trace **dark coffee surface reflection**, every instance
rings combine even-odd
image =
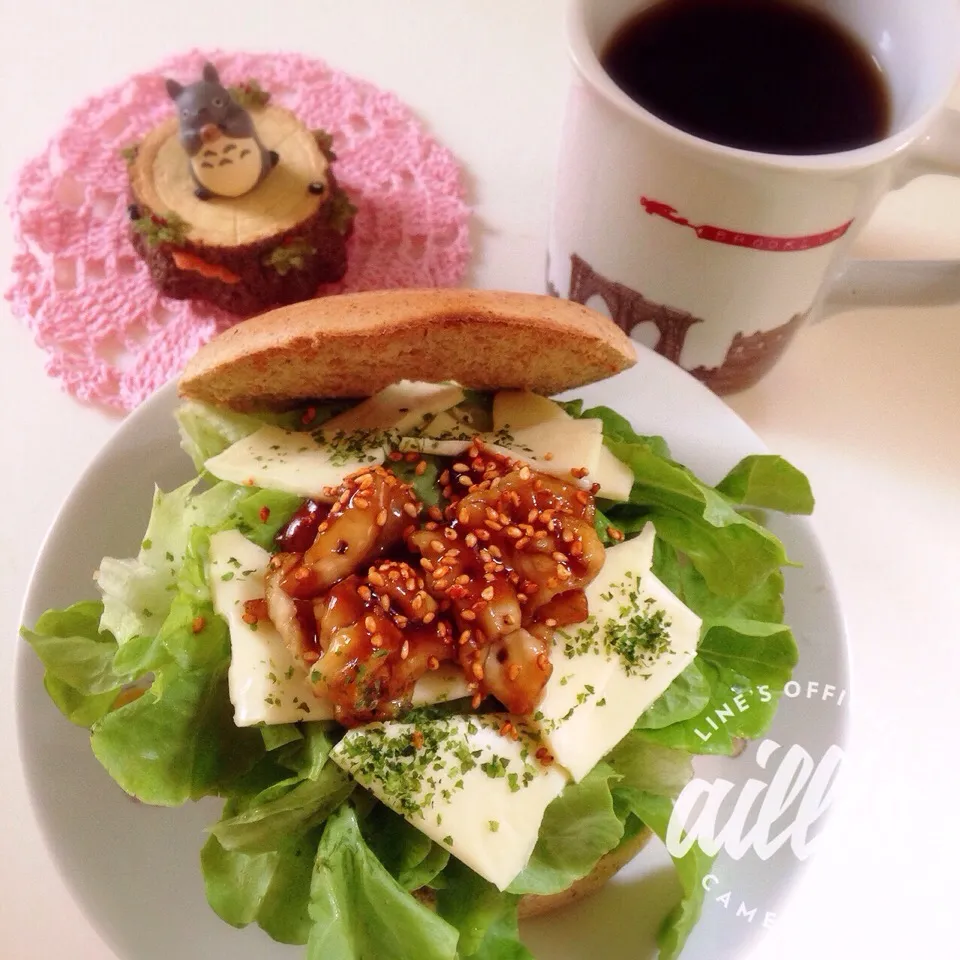
[[[614,35],[600,58],[609,75],[632,99],[675,127],[716,143],[774,154],[821,154],[853,149],[883,139],[890,130],[891,110],[889,91],[881,69],[866,47],[844,27],[826,15],[785,0],[662,0],[629,19]]]

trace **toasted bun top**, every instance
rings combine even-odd
[[[382,291],[320,298],[276,309],[232,327],[201,348],[188,364],[179,382],[180,395],[239,410],[286,407],[308,399],[367,396],[400,379],[451,380],[475,389],[527,388],[547,395],[609,377],[635,364],[636,354],[632,341],[607,318],[578,304],[553,297],[510,292],[449,289]]]

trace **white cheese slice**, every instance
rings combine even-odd
[[[387,387],[348,410],[340,414],[323,424],[324,431],[329,435],[339,431],[346,433],[375,430],[393,430],[403,434],[422,424],[425,418],[441,414],[464,400],[464,390],[456,384],[435,384],[416,381],[402,380]]]
[[[493,425],[495,431],[514,430],[536,426],[549,421],[573,419],[559,404],[550,399],[529,391],[511,390],[498,392],[493,399]],[[615,456],[606,446],[602,446],[594,467],[589,476],[590,483],[600,483],[598,497],[615,501],[628,501],[634,478],[633,472]]]
[[[447,702],[468,697],[473,695],[461,668],[452,664],[442,664],[438,670],[426,672],[415,685],[411,702],[413,707]]]
[[[568,481],[577,481],[578,485],[588,487],[594,482],[592,474],[596,472],[603,446],[601,421],[592,419],[578,420],[569,418],[518,430],[506,435],[490,433],[476,435],[492,451],[526,463],[538,471]],[[405,437],[400,440],[399,447],[401,451],[413,451],[433,455],[451,457],[459,455],[469,448],[473,438],[461,440],[437,439],[426,437]],[[588,472],[588,478],[582,481],[572,476],[570,470],[584,467]]]
[[[228,684],[236,726],[245,727],[260,723],[276,724],[333,718],[333,710],[329,701],[315,697],[304,665],[295,658],[270,620],[262,620],[254,626],[243,621],[245,601],[264,597],[264,576],[270,554],[234,529],[213,534],[210,539],[208,578],[215,610],[228,622],[231,645],[231,660],[228,672]]]
[[[362,436],[352,439],[348,437],[320,445],[310,433],[289,431],[275,426],[265,426],[205,462],[205,469],[219,479],[284,492],[327,502],[333,502],[325,490],[337,487],[346,476],[370,464],[383,462],[385,455],[383,447],[362,445]]]
[[[210,540],[208,577],[215,610],[227,621],[231,643],[231,661],[228,673],[228,685],[236,726],[267,725],[333,718],[333,710],[329,701],[314,694],[305,666],[291,654],[283,639],[269,620],[262,620],[254,626],[243,620],[245,601],[264,597],[264,578],[270,554],[235,530],[215,533]],[[414,686],[412,705],[417,706],[459,699],[470,694],[462,670],[444,665],[437,671],[428,671]]]
[[[419,433],[423,436],[434,438],[463,436],[465,438],[469,436],[469,432],[461,429],[465,426],[449,412],[445,411],[440,413],[431,420],[430,424],[424,427]]]
[[[584,623],[556,632],[551,659],[553,671],[535,718],[552,755],[579,781],[628,733],[642,714],[696,656],[701,621],[651,573],[654,528],[649,523],[638,537],[609,548],[600,574],[586,590],[591,619]],[[608,628],[625,637],[626,657],[617,652],[608,641]]]
[[[550,399],[527,390],[504,390],[495,394],[493,401],[493,427],[495,432],[505,429],[514,430],[532,426],[555,419],[572,419],[560,405]]]
[[[536,843],[545,809],[561,792],[569,777],[557,764],[542,766],[534,755],[540,744],[523,734],[518,741],[498,732],[506,716],[488,718],[456,716],[414,725],[398,723],[376,724],[349,731],[331,753],[331,758],[377,796],[384,803],[500,889],[505,889],[526,865]]]
[[[586,468],[592,475],[596,470],[600,452],[603,448],[602,423],[599,419],[570,419],[552,420],[519,429],[512,429],[509,434],[512,439],[503,443],[509,448],[518,451],[516,455],[546,462],[555,476],[560,476],[577,468]]]
[[[634,479],[633,471],[613,454],[609,448],[604,445],[601,449],[595,471],[588,479],[600,484],[600,488],[597,497],[615,501],[625,501],[629,499]]]

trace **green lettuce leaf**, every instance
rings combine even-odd
[[[215,836],[210,836],[201,850],[201,864],[208,903],[225,922],[239,928],[255,922],[272,938],[283,943],[302,945],[307,943],[312,923],[308,910],[312,868],[322,830],[315,830],[302,835],[284,839],[276,849],[265,853],[253,854],[226,850]]]
[[[663,693],[641,716],[637,722],[636,727],[642,729],[658,729],[698,716],[706,707],[710,700],[712,689],[708,679],[704,675],[695,659],[672,682]]]
[[[458,957],[488,960],[524,960],[531,956],[519,941],[517,926],[517,907],[519,896],[502,892],[453,857],[444,873],[444,884],[437,892],[437,914],[459,931]]]
[[[814,508],[814,499],[808,479],[804,474],[781,457],[773,455],[752,455],[739,462],[715,488],[734,503],[775,510],[786,513],[799,514],[811,514]]]
[[[440,505],[441,499],[441,492],[437,484],[437,477],[441,471],[439,458],[425,455],[416,462],[401,461],[389,463],[390,469],[404,482],[411,484],[417,497],[428,506]],[[416,468],[420,459],[426,463],[426,468],[422,474],[416,474]]]
[[[225,850],[249,853],[261,853],[276,849],[285,839],[300,835],[321,824],[354,790],[354,782],[335,765],[329,764],[315,780],[304,780],[296,777],[275,783],[244,804],[242,809],[234,815],[222,819],[210,830]]]
[[[688,853],[680,858],[674,858],[674,864],[683,890],[681,901],[665,919],[658,935],[659,960],[677,960],[688,937],[700,917],[705,892],[702,879],[710,872],[714,858],[705,855],[698,843],[694,843]],[[631,788],[618,786],[615,790],[619,801],[629,806],[632,812],[660,838],[664,840],[674,805],[670,799]]]
[[[250,494],[237,503],[234,513],[222,528],[236,528],[248,539],[265,549],[271,550],[277,534],[303,502],[303,498],[284,492],[260,489],[254,489]]]
[[[658,539],[655,543],[653,570],[666,586],[707,623],[728,618],[754,620],[780,623],[783,619],[783,600],[784,582],[782,572],[778,569],[750,589],[734,597],[717,595],[711,591],[704,578],[690,562],[674,548]]]
[[[650,742],[637,731],[627,734],[607,756],[605,762],[618,777],[613,782],[613,790],[628,788],[658,796],[676,797],[693,776],[691,757],[689,753]]]
[[[116,699],[116,694],[112,692],[90,695],[82,694],[59,679],[53,674],[46,672],[43,681],[45,690],[62,714],[73,723],[82,727],[89,727],[110,710]]]
[[[772,722],[783,687],[789,680],[798,658],[796,643],[789,628],[783,625],[754,621],[718,621],[708,628],[701,643],[696,663],[711,687],[710,699],[701,714],[658,729],[637,729],[637,733],[654,742],[696,753],[729,754],[735,752],[735,738],[755,738],[762,735]]]
[[[150,689],[138,699],[107,714],[94,725],[91,738],[92,750],[109,774],[127,792],[149,804],[172,806],[221,791],[233,778],[247,771],[263,753],[263,740],[255,728],[236,728],[227,690],[225,658],[215,670],[205,667],[189,670],[172,663],[159,671]]]
[[[457,930],[407,893],[376,858],[364,841],[353,809],[345,803],[327,821],[314,863],[309,911],[313,924],[308,941],[307,960],[370,960],[389,957],[393,960],[457,960]]]
[[[663,437],[655,435],[643,435],[636,433],[628,420],[611,408],[603,406],[597,406],[580,412],[576,415],[585,419],[600,419],[603,424],[604,440],[632,444],[639,444],[645,446],[658,456],[665,459],[669,459],[670,455],[669,447]]]
[[[687,468],[671,460],[667,444],[659,437],[647,437],[636,433],[626,418],[604,406],[582,411],[567,405],[571,415],[601,419],[604,426],[604,442],[614,455],[632,469],[635,481],[628,504],[607,504],[604,519],[627,534],[637,532],[648,519],[656,523],[658,536],[685,554],[702,575],[713,593],[736,597],[756,586],[788,561],[780,541],[757,522],[737,509],[741,496],[760,506],[759,499],[772,506],[785,505],[792,509],[805,506],[809,487],[804,476],[780,458],[750,457],[733,469],[725,481],[734,498],[700,480]],[[778,498],[774,487],[778,481],[788,485]]]
[[[533,956],[521,941],[518,927],[517,902],[505,906],[502,912],[488,927],[483,941],[471,956],[471,960],[534,960]]]
[[[450,858],[449,852],[433,842],[423,833],[384,805],[376,802],[368,815],[359,823],[365,840],[375,856],[405,890],[412,891],[431,883],[446,866]]]
[[[751,591],[781,567],[789,563],[781,542],[757,523],[737,512],[717,494],[704,487],[705,493],[699,508],[693,500],[664,494],[663,499],[675,499],[675,506],[654,505],[647,510],[644,519],[654,522],[658,537],[682,552],[703,577],[712,593],[736,599]],[[635,495],[653,498],[661,494],[647,491],[636,494],[639,484],[634,484]]]
[[[552,894],[562,891],[591,871],[601,857],[617,846],[623,836],[623,825],[614,808],[610,782],[617,780],[617,773],[602,761],[578,784],[568,784],[560,795],[546,809],[536,846],[527,865],[507,889],[514,894]]]
[[[338,737],[334,736],[333,728],[321,722],[309,722],[297,725],[300,736],[278,752],[277,758],[279,763],[303,779],[317,780],[326,768],[327,758]]]
[[[192,400],[181,403],[174,413],[180,433],[181,447],[192,460],[198,472],[202,472],[206,460],[220,453],[234,443],[255,432],[267,423],[293,430],[299,426],[302,413],[298,410],[279,413],[259,412],[255,415],[246,414]],[[335,409],[335,404],[323,405]],[[314,419],[318,425],[321,419]]]
[[[166,618],[177,588],[178,574],[195,527],[217,527],[230,516],[237,502],[250,492],[230,484],[220,484],[195,496],[197,481],[193,480],[168,493],[156,489],[151,514],[138,556],[130,559],[103,558],[98,570],[97,583],[102,595],[104,608],[100,627],[111,632],[121,645],[136,636],[155,636]]]
[[[263,740],[265,750],[269,753],[280,748],[302,740],[303,736],[299,724],[293,723],[265,725],[259,728]]]
[[[84,600],[65,609],[48,611],[39,618],[33,630],[22,628],[21,635],[32,647],[45,668],[44,684],[50,697],[65,716],[78,725],[89,726],[109,710],[129,676],[117,673],[113,665],[118,645],[111,634],[100,629],[102,603]]]
[[[280,412],[259,411],[254,415],[241,413],[197,401],[184,401],[174,413],[179,429],[181,446],[193,462],[198,472],[202,472],[205,461],[267,424],[292,430],[303,429],[306,421],[312,430],[337,413],[354,405],[355,401],[330,401],[313,404],[309,407]]]

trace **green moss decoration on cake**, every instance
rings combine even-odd
[[[342,235],[347,232],[357,211],[356,206],[352,203],[344,190],[338,186],[334,191],[329,202],[330,206],[329,221],[331,227]]]
[[[151,247],[167,244],[174,246],[182,246],[191,227],[183,218],[174,212],[170,211],[166,215],[144,214],[132,220],[132,228],[144,237],[147,244]]]
[[[307,258],[316,254],[316,248],[304,239],[300,238],[291,238],[273,249],[263,259],[264,265],[274,268],[281,276],[285,276],[292,270],[302,270],[306,265]]]
[[[230,95],[238,105],[246,109],[260,108],[266,105],[270,99],[270,93],[264,90],[256,79],[251,79],[241,84],[232,86],[228,88]]]
[[[134,142],[123,148],[119,153],[129,166],[135,161],[139,148],[139,142]]]

